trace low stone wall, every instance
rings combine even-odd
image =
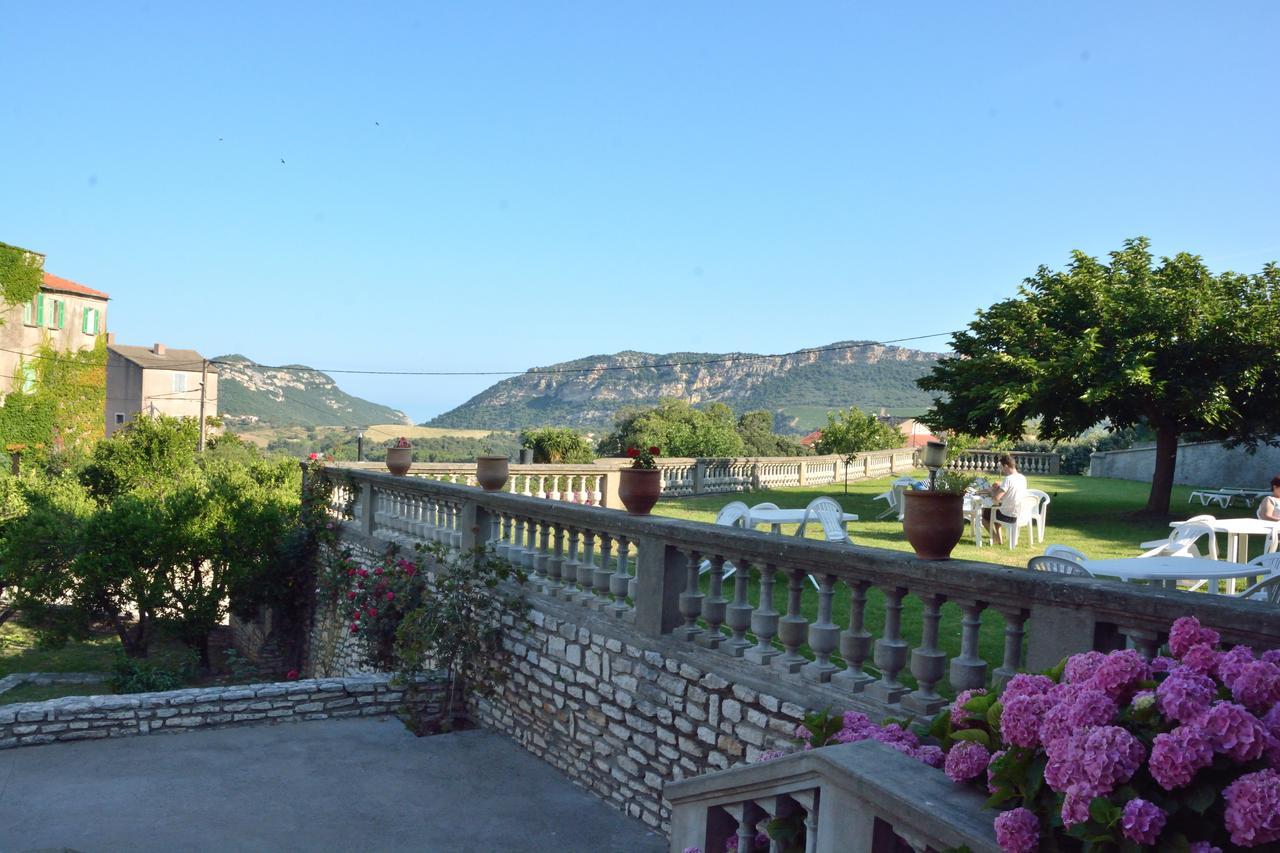
[[[1174,478],[1176,484],[1207,488],[1232,487],[1266,489],[1272,477],[1280,473],[1280,448],[1261,446],[1253,454],[1243,447],[1228,449],[1218,442],[1179,443]],[[1150,482],[1153,476],[1155,464],[1155,447],[1149,446],[1092,453],[1089,471],[1089,476]]]
[[[24,684],[30,684],[44,686],[58,684],[96,684],[105,682],[108,678],[107,674],[91,672],[83,673],[70,672],[66,673],[60,672],[27,672],[25,673],[14,673],[0,679],[0,694]]]
[[[348,677],[119,695],[71,697],[40,702],[0,706],[0,749],[47,743],[185,731],[198,728],[393,714],[403,702],[403,693],[390,685],[385,674]],[[445,698],[441,686],[424,684],[420,692],[426,713],[438,712]]]

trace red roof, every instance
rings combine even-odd
[[[802,445],[807,447],[812,446],[822,437],[822,430],[817,430],[800,439],[799,442]]]
[[[104,299],[109,299],[108,294],[60,277],[44,272],[43,277],[43,284],[47,289]]]

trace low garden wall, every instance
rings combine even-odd
[[[341,678],[311,679],[288,682],[217,687],[134,694],[74,697],[0,706],[0,749],[57,742],[186,731],[201,728],[393,714],[403,703],[403,691],[391,686],[386,675],[363,675]],[[445,698],[439,685],[424,684],[418,691],[427,713],[439,712]]]

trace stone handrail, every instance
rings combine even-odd
[[[706,851],[725,850],[725,844],[737,834],[739,851],[753,849],[756,825],[762,820],[801,814],[805,822],[807,853],[836,853],[901,850],[903,842],[914,851],[967,848],[974,853],[997,853],[991,811],[983,808],[983,796],[953,784],[938,770],[932,769],[876,741],[862,741],[792,754],[774,760],[666,783],[662,794],[672,805],[670,849],[676,853],[694,846]]]
[[[963,450],[948,462],[947,467],[953,470],[985,473],[1000,472],[999,458],[1007,451],[991,450]],[[1018,470],[1024,474],[1035,475],[1055,475],[1060,473],[1061,459],[1058,454],[1050,452],[1026,452],[1014,451],[1007,453],[1017,461]]]
[[[488,544],[500,556],[527,567],[535,590],[632,621],[637,630],[654,637],[671,636],[766,668],[772,678],[793,678],[837,690],[872,714],[931,714],[946,705],[937,688],[945,682],[955,691],[1001,683],[1021,669],[1042,670],[1072,652],[1132,645],[1149,657],[1155,654],[1175,618],[1191,614],[1222,633],[1224,640],[1264,648],[1280,647],[1280,610],[1261,602],[1040,573],[961,560],[930,562],[899,551],[789,537],[669,518],[630,516],[617,511],[466,487],[425,479],[348,469],[326,472],[338,482],[333,512],[348,519],[351,531],[372,539],[438,541],[462,550]],[[979,653],[980,618],[985,610],[996,610],[1005,621],[1003,658],[993,671]],[[960,610],[959,654],[951,659],[939,646],[939,621],[945,607]],[[923,606],[923,636],[903,636],[901,606],[909,595]],[[866,620],[868,593],[874,588],[884,597],[885,622],[874,631]],[[834,592],[842,586],[850,593],[848,614],[833,613]],[[785,614],[773,610],[776,585],[787,585]],[[759,594],[749,601],[750,569],[759,571]],[[817,619],[805,617],[805,599],[816,600]],[[917,681],[914,690],[898,679],[907,670]],[[726,567],[736,567],[731,589],[726,589]],[[709,589],[703,593],[700,576],[709,575]]]

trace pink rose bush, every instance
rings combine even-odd
[[[999,695],[967,690],[932,722],[929,732],[945,749],[944,770],[953,781],[976,784],[991,795],[987,804],[1004,809],[995,821],[996,839],[1005,853],[1039,850],[1041,839],[1052,838],[1055,849],[1220,851],[1247,848],[1279,849],[1280,839],[1280,654],[1272,650],[1258,657],[1248,646],[1220,650],[1220,636],[1191,617],[1176,620],[1169,633],[1169,656],[1146,662],[1136,650],[1075,654],[1048,675],[1015,675]],[[987,767],[976,766],[987,755]]]

